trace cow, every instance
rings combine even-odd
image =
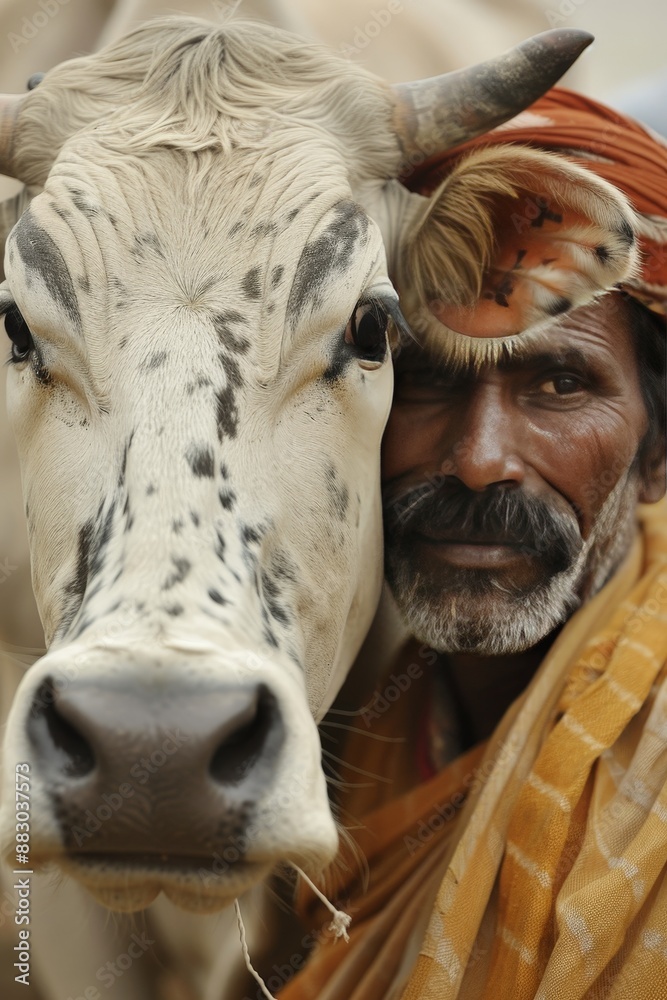
[[[4,169],[39,191],[9,234],[0,307],[12,346],[8,403],[21,454],[36,594],[49,648],[20,685],[6,733],[2,828],[3,853],[16,859],[15,786],[18,765],[28,765],[31,798],[30,859],[36,867],[54,862],[112,910],[145,908],[160,892],[185,910],[211,913],[228,904],[283,860],[317,871],[335,855],[338,834],[326,798],[316,726],[331,703],[369,626],[381,584],[378,446],[391,399],[389,332],[405,328],[385,259],[399,268],[401,230],[407,218],[413,238],[439,224],[423,199],[408,195],[395,178],[422,158],[507,120],[555,81],[590,38],[579,32],[550,32],[473,71],[393,88],[336,57],[274,29],[237,22],[220,29],[178,18],[149,24],[97,55],[58,66],[28,96],[4,101]],[[598,185],[610,229],[628,225],[625,206]],[[598,263],[603,286],[623,272],[614,253]]]

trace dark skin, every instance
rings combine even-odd
[[[543,342],[524,356],[498,365],[452,372],[419,348],[406,348],[398,359],[394,401],[383,443],[383,481],[394,486],[416,486],[439,474],[455,478],[474,491],[484,491],[502,484],[545,499],[553,508],[576,518],[581,536],[586,539],[610,491],[632,466],[648,426],[633,340],[623,302],[610,309],[607,301],[576,310],[556,323],[546,351]],[[470,743],[488,737],[511,702],[526,686],[553,641],[553,634],[525,652],[501,658],[449,653],[448,661],[456,698],[466,719]],[[509,545],[469,543],[465,538],[421,537],[416,543],[415,560],[437,574],[438,566],[462,566],[524,578],[532,571],[526,556]],[[632,478],[638,502],[656,503],[664,493],[665,475],[664,440]]]

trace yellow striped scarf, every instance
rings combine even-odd
[[[506,1000],[667,1000],[667,506],[664,502],[641,510],[641,534],[628,559],[602,591],[568,622],[527,689],[508,711],[484,751],[474,750],[427,784],[370,812],[355,839],[370,861],[370,880],[366,888],[350,858],[331,880],[338,899],[355,913],[350,944],[322,942],[304,971],[280,993],[281,1000]],[[409,853],[406,836],[435,815],[449,817],[418,852]],[[346,758],[365,770],[378,747],[368,740],[351,739]],[[464,809],[436,810],[467,795]]]

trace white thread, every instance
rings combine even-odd
[[[237,918],[243,955],[247,969],[257,982],[265,997],[269,1000],[276,1000],[272,993],[270,993],[262,978],[254,968],[251,962],[248,949],[244,925],[238,900],[237,898],[234,902]]]
[[[336,939],[342,937],[345,942],[349,942],[349,936],[347,930],[351,922],[351,916],[343,911],[337,909],[315,885],[309,877],[294,863],[290,862],[292,866],[333,915],[333,919],[328,929],[335,934]]]

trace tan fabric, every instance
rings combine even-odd
[[[363,828],[352,836],[371,863],[368,891],[354,875],[349,851],[343,856],[348,869],[331,885],[340,905],[349,905],[354,917],[350,945],[322,941],[305,971],[280,994],[280,1000],[449,1000],[453,998],[539,998],[543,1000],[656,1000],[667,997],[667,598],[667,503],[641,510],[642,533],[627,560],[606,587],[565,626],[525,693],[509,709],[481,758],[476,748],[431,781],[364,817]],[[377,749],[364,733],[351,739],[346,752],[357,768],[372,771]],[[410,970],[425,911],[431,917],[416,965]],[[302,905],[316,925],[325,919],[303,893]],[[408,704],[419,691],[406,692],[403,712],[415,711]],[[355,791],[355,808],[362,807],[363,790]],[[435,832],[430,840],[420,822]]]

